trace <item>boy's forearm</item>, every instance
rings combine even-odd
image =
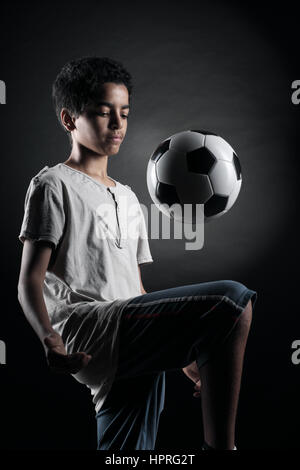
[[[140,281],[140,284],[141,294],[145,294],[147,293],[144,288],[142,281],[140,266],[138,264],[138,269]]]
[[[53,330],[48,314],[43,294],[43,283],[41,280],[33,279],[28,279],[18,286],[18,300],[28,321],[42,342],[46,335],[54,331]]]

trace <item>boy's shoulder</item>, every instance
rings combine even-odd
[[[135,202],[138,200],[137,196],[134,190],[128,185],[119,181],[118,180],[119,188],[119,194],[123,194],[125,195]]]
[[[31,181],[34,186],[44,187],[50,185],[52,189],[61,190],[62,186],[69,186],[70,180],[66,175],[64,170],[59,163],[51,167],[47,165],[42,168],[37,174],[32,177]],[[116,189],[117,195],[125,195],[136,202],[137,196],[135,192],[130,185],[117,181],[118,185]]]
[[[57,187],[57,183],[58,184],[60,179],[59,174],[57,171],[56,166],[50,168],[47,164],[47,166],[43,167],[37,174],[32,177],[32,182],[35,184],[43,185],[44,184],[48,184]]]
[[[130,186],[126,184],[122,184],[121,182],[122,186],[123,186],[128,190],[132,192],[134,192]]]

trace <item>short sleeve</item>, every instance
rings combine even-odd
[[[26,193],[24,207],[24,215],[23,220],[18,238],[23,244],[26,238],[37,241],[43,240],[52,242],[56,247],[62,237],[65,223],[65,215],[63,207],[63,203],[56,189],[47,182],[33,178],[31,181]]]
[[[142,211],[141,206],[140,208],[140,213],[139,234],[138,239],[137,254],[137,258],[138,264],[144,264],[153,262],[153,259],[151,255],[148,239],[147,229],[143,212]]]

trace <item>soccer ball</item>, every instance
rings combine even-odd
[[[155,150],[149,160],[147,168],[147,184],[149,193],[156,206],[167,216],[183,223],[196,223],[196,205],[202,204],[202,221],[207,222],[223,215],[233,206],[238,196],[241,186],[242,178],[240,161],[232,147],[221,137],[211,132],[202,130],[187,130],[175,134],[165,139]],[[185,211],[184,204],[190,204],[192,211]]]

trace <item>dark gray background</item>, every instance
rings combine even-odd
[[[109,56],[121,61],[133,75],[134,86],[128,131],[119,153],[109,158],[108,174],[134,190],[142,203],[150,207],[151,201],[146,184],[146,168],[149,157],[158,144],[169,135],[188,129],[208,129],[223,136],[235,149],[242,165],[243,183],[238,200],[228,214],[205,226],[204,248],[198,251],[185,251],[185,240],[149,240],[154,263],[142,268],[145,289],[150,291],[211,280],[232,279],[242,282],[259,293],[248,343],[237,424],[239,449],[298,448],[300,367],[291,363],[291,342],[300,337],[297,307],[299,254],[297,240],[298,166],[299,144],[297,134],[300,108],[291,104],[291,82],[300,77],[296,53],[297,38],[295,5],[291,2],[283,8],[243,3],[242,7],[230,2],[212,2],[208,5],[200,2],[102,2],[89,0],[84,2],[13,3],[2,6],[0,78],[7,83],[7,104],[0,107],[2,172],[2,298],[8,299],[2,312],[0,338],[7,342],[7,365],[0,370],[4,409],[1,443],[2,448],[94,449],[96,436],[94,413],[89,392],[71,377],[57,377],[48,373],[39,341],[27,323],[17,302],[17,286],[22,246],[17,237],[21,226],[25,194],[31,177],[46,165],[51,166],[66,159],[70,151],[67,138],[58,124],[51,102],[51,84],[62,65],[70,59],[86,55]],[[200,403],[192,397],[193,384],[179,371],[167,374],[166,406],[162,415],[156,449],[198,450],[202,439]],[[20,430],[15,430],[19,420],[23,422]]]

